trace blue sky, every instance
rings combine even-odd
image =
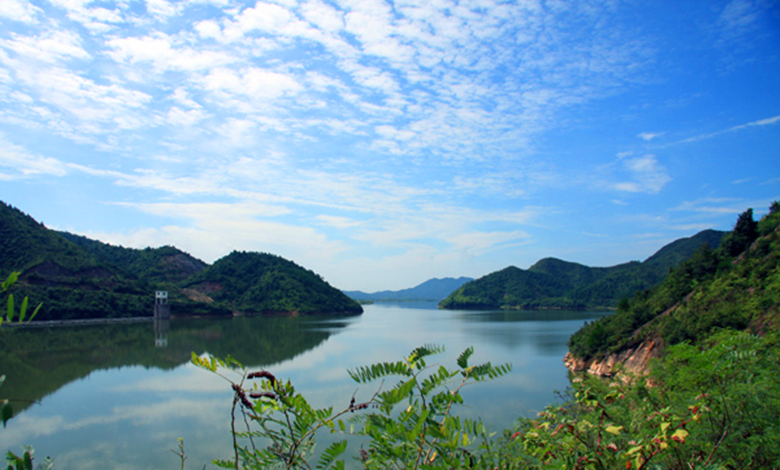
[[[236,249],[275,253],[314,270],[339,289],[371,291],[412,287],[432,277],[482,276],[510,265],[526,268],[547,255],[598,267],[645,259],[666,243],[708,228],[731,230],[739,212],[753,206],[758,217],[780,196],[780,5],[775,1],[428,1],[55,0],[1,0],[0,5],[0,198],[54,228],[129,247],[174,245],[210,263]]]

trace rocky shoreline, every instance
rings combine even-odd
[[[630,373],[638,376],[647,374],[647,367],[650,360],[659,357],[663,348],[663,342],[659,339],[648,339],[635,348],[628,349],[616,354],[611,354],[601,359],[592,359],[586,360],[575,358],[569,351],[563,359],[565,365],[571,372],[585,372],[592,375],[608,378],[614,377],[617,370]]]

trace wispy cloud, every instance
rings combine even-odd
[[[635,157],[625,153],[618,161],[599,170],[605,179],[597,180],[597,185],[613,190],[629,193],[639,193],[658,194],[672,179],[667,170],[658,160],[656,156],[651,154]]]
[[[733,198],[702,198],[690,201],[686,201],[679,205],[671,209],[671,211],[678,211],[695,212],[713,214],[736,214],[740,213],[746,209],[744,200]]]
[[[478,154],[518,158],[531,136],[549,126],[556,108],[587,99],[621,78],[626,61],[642,61],[645,50],[625,38],[602,34],[595,26],[600,18],[584,16],[592,25],[575,33],[592,39],[573,48],[568,44],[573,33],[555,17],[556,12],[533,5],[485,5],[477,10],[453,5],[400,5],[393,11],[385,3],[354,2],[336,6],[320,2],[292,5],[258,2],[248,8],[225,8],[213,19],[203,21],[188,29],[155,31],[156,23],[128,22],[135,15],[122,3],[103,8],[84,2],[54,1],[70,18],[95,32],[114,31],[104,36],[92,36],[90,42],[104,40],[100,62],[79,46],[85,42],[74,29],[50,38],[53,48],[39,38],[37,47],[49,54],[70,54],[69,59],[92,60],[94,66],[79,72],[27,67],[15,78],[55,114],[70,113],[80,116],[83,124],[64,128],[61,135],[80,141],[102,138],[110,149],[132,138],[126,131],[150,125],[163,128],[169,125],[207,126],[246,118],[275,117],[277,128],[296,129],[308,138],[317,139],[319,126],[312,128],[310,117],[292,116],[291,109],[315,109],[326,98],[330,104],[318,113],[332,122],[344,122],[329,128],[354,130],[356,122],[365,123],[366,147],[380,153],[435,157],[450,162]],[[147,4],[147,13],[158,19],[186,14],[189,5],[158,0]],[[171,87],[203,110],[197,113],[160,105],[160,98],[172,98]],[[510,34],[527,43],[518,58],[513,45],[493,40]],[[19,36],[5,46],[20,56],[22,47],[36,38]],[[317,71],[317,82],[307,79],[310,70],[321,63],[330,65]],[[498,82],[493,79],[497,71],[510,68],[515,71]],[[548,36],[538,34],[543,24],[555,25]],[[115,70],[110,76],[100,75],[102,70]],[[96,106],[99,99],[114,106]],[[144,120],[141,116],[158,116],[162,119]],[[131,28],[116,31],[117,23]],[[17,71],[21,63],[8,64]],[[560,85],[570,87],[563,95]]]
[[[56,159],[48,157],[32,154],[22,147],[9,142],[4,135],[0,132],[0,168],[4,168],[5,172],[0,172],[0,180],[9,180],[28,177],[37,175],[56,176],[64,176],[67,172],[67,165]]]
[[[768,126],[780,123],[780,115],[758,120],[710,133],[697,135],[674,143],[677,144],[694,142],[712,138],[724,134],[745,130],[751,128]]]
[[[763,14],[765,9],[771,8],[770,3],[751,0],[732,0],[725,5],[718,18],[717,24],[723,37],[728,40],[732,40],[750,33],[754,31]]]
[[[657,133],[647,132],[643,132],[638,135],[639,138],[648,142],[663,135],[665,134],[663,132]]]

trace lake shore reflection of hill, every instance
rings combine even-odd
[[[325,319],[310,317],[238,317],[230,319],[178,319],[164,322],[116,323],[96,325],[25,329],[0,328],[0,371],[7,376],[2,389],[3,397],[11,397],[25,400],[13,404],[17,413],[71,382],[89,376],[93,371],[133,366],[171,370],[189,361],[192,353],[199,354],[208,353],[221,357],[230,355],[249,367],[267,366],[291,359],[317,346],[348,324],[345,318],[331,317]]]

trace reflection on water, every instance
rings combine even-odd
[[[572,333],[569,328],[562,328],[557,322],[565,322],[569,324],[582,324],[595,318],[610,314],[611,312],[556,310],[505,310],[500,311],[479,311],[459,312],[456,316],[459,320],[468,324],[467,328],[476,335],[483,336],[485,340],[501,344],[512,349],[517,349],[526,344],[531,345],[539,355],[562,357],[566,354],[568,340]]]
[[[25,330],[0,329],[0,373],[8,374],[0,396],[33,399],[37,404],[16,403],[19,412],[0,433],[0,450],[18,450],[20,445],[33,444],[38,456],[52,455],[57,470],[84,469],[122,468],[130,470],[154,468],[179,468],[177,457],[169,451],[184,437],[188,456],[187,468],[210,468],[212,458],[229,458],[231,445],[229,421],[232,392],[224,379],[188,364],[192,353],[232,356],[253,369],[266,368],[285,381],[289,379],[314,407],[346,407],[352,396],[365,401],[380,387],[392,387],[392,381],[358,386],[348,378],[347,370],[377,362],[401,360],[416,346],[433,343],[446,346],[446,352],[428,363],[452,368],[460,351],[474,345],[473,362],[513,363],[512,373],[497,380],[463,389],[466,406],[459,411],[464,417],[481,418],[494,431],[510,427],[518,416],[532,416],[556,398],[555,390],[565,390],[569,377],[561,361],[568,338],[584,321],[602,316],[605,312],[517,311],[482,312],[437,310],[435,303],[405,303],[368,305],[360,317],[241,317],[230,319],[175,319],[167,323],[116,324]],[[330,435],[323,436],[323,448]]]
[[[587,321],[591,320],[596,316],[610,315],[611,311],[602,311],[562,310],[501,310],[499,311],[470,311],[457,314],[463,321],[472,322],[500,323],[505,322],[542,322],[546,323],[560,321],[573,321],[578,320]]]
[[[160,319],[162,318],[154,318],[153,321],[154,325],[155,343],[155,347],[160,348],[167,348],[168,344],[168,335],[170,328],[170,319],[168,318]]]
[[[290,359],[314,347],[349,324],[348,320],[340,318],[323,322],[305,317],[238,317],[231,319],[192,319],[158,320],[136,323],[25,329],[0,329],[0,371],[8,377],[2,388],[2,396],[25,397],[15,408],[21,410],[72,381],[89,376],[93,371],[134,366],[152,367],[169,370],[188,362],[193,352],[197,354],[210,353],[220,357],[232,356],[247,366],[257,367],[270,365]],[[327,328],[316,327],[326,324]]]

